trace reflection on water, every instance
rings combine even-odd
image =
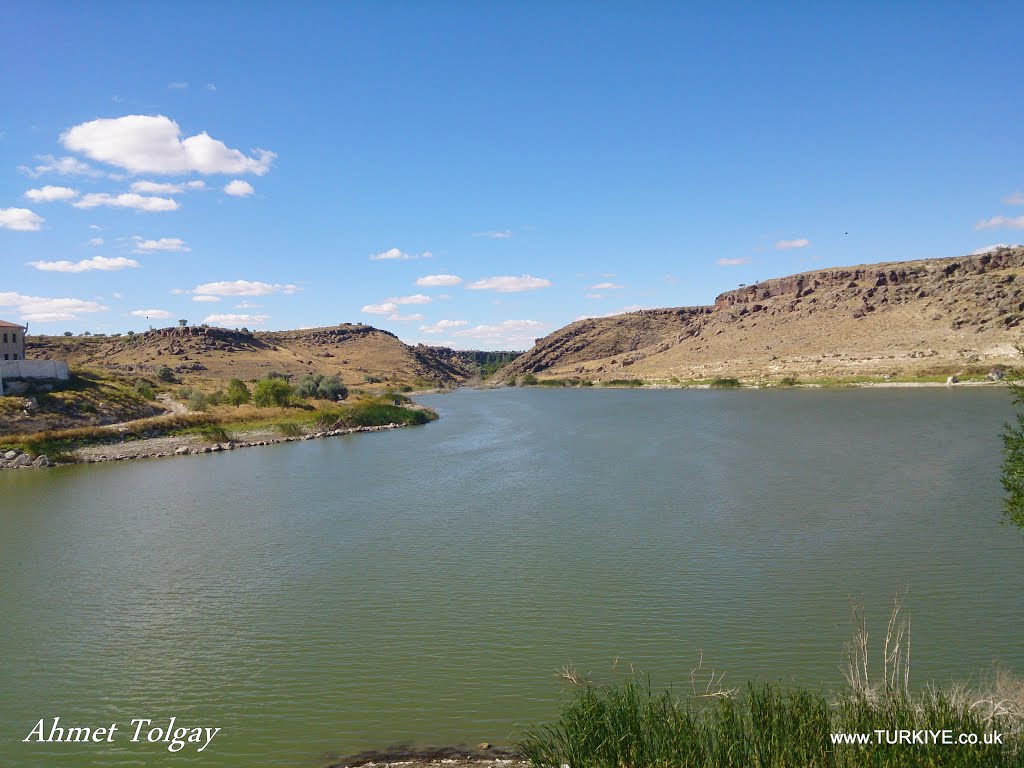
[[[1022,670],[1024,597],[1016,585],[1024,563],[1024,536],[999,525],[999,429],[1010,413],[1005,391],[583,391],[505,390],[424,397],[443,417],[427,427],[176,459],[0,474],[0,724],[0,760],[16,765],[127,766],[162,764],[317,766],[334,754],[400,743],[502,742],[521,724],[553,715],[561,692],[551,672],[569,661],[601,678],[616,659],[651,673],[656,683],[685,682],[700,653],[735,683],[753,677],[836,685],[851,597],[863,597],[877,626],[896,587],[909,584],[917,681],[971,676],[997,659]],[[91,725],[148,717],[224,729],[202,756],[141,745],[19,744],[40,716]]]

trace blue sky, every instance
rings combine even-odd
[[[484,349],[519,348],[574,319],[632,308],[704,304],[735,285],[826,266],[954,255],[1024,239],[1024,106],[1023,5],[1010,3],[686,4],[588,2],[172,3],[6,3],[0,33],[0,318],[28,322],[33,333],[121,332],[188,321],[271,330],[360,321],[393,331],[405,341]]]

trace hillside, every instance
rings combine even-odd
[[[29,336],[26,341],[26,357],[64,359],[74,368],[100,369],[130,376],[152,376],[159,366],[168,366],[179,380],[194,386],[221,385],[232,378],[255,381],[273,370],[297,376],[309,372],[338,375],[349,386],[371,381],[426,386],[457,384],[469,378],[475,371],[469,359],[459,353],[422,346],[410,347],[390,333],[366,325],[344,324],[332,327],[273,332],[252,332],[210,327],[171,327],[128,336]]]
[[[1024,247],[1012,247],[970,256],[825,269],[769,280],[723,293],[709,306],[646,310],[615,316],[577,321],[537,341],[534,347],[504,369],[501,379],[532,372],[547,377],[603,380],[628,378],[697,380],[721,377],[767,380],[788,377],[921,376],[987,370],[995,365],[1016,365],[1019,361],[1014,345],[1021,339],[1020,323],[1024,320]]]

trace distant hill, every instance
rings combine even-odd
[[[1021,338],[1020,324],[1024,318],[1024,247],[1011,247],[969,256],[824,269],[760,282],[723,293],[709,306],[645,310],[616,316],[579,320],[537,340],[536,345],[501,371],[500,379],[530,373],[551,377],[601,380],[630,378],[687,380],[726,377],[770,380],[790,376],[809,378],[896,375],[915,376],[985,370],[995,365],[1016,365],[1020,361],[1014,346]]]
[[[93,368],[129,375],[151,376],[159,366],[168,366],[178,378],[193,385],[220,384],[232,378],[255,380],[274,370],[296,376],[309,372],[336,374],[349,386],[373,381],[418,386],[446,386],[463,382],[476,375],[480,367],[476,357],[495,353],[464,352],[435,347],[406,345],[392,333],[361,324],[343,324],[331,327],[272,332],[254,332],[197,326],[165,328],[127,336],[29,336],[26,343],[26,357],[66,359],[73,368]]]

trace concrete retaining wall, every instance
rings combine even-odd
[[[69,376],[68,364],[64,361],[48,360],[9,360],[0,362],[0,392],[4,391],[7,380],[27,380],[38,379],[67,380]]]

